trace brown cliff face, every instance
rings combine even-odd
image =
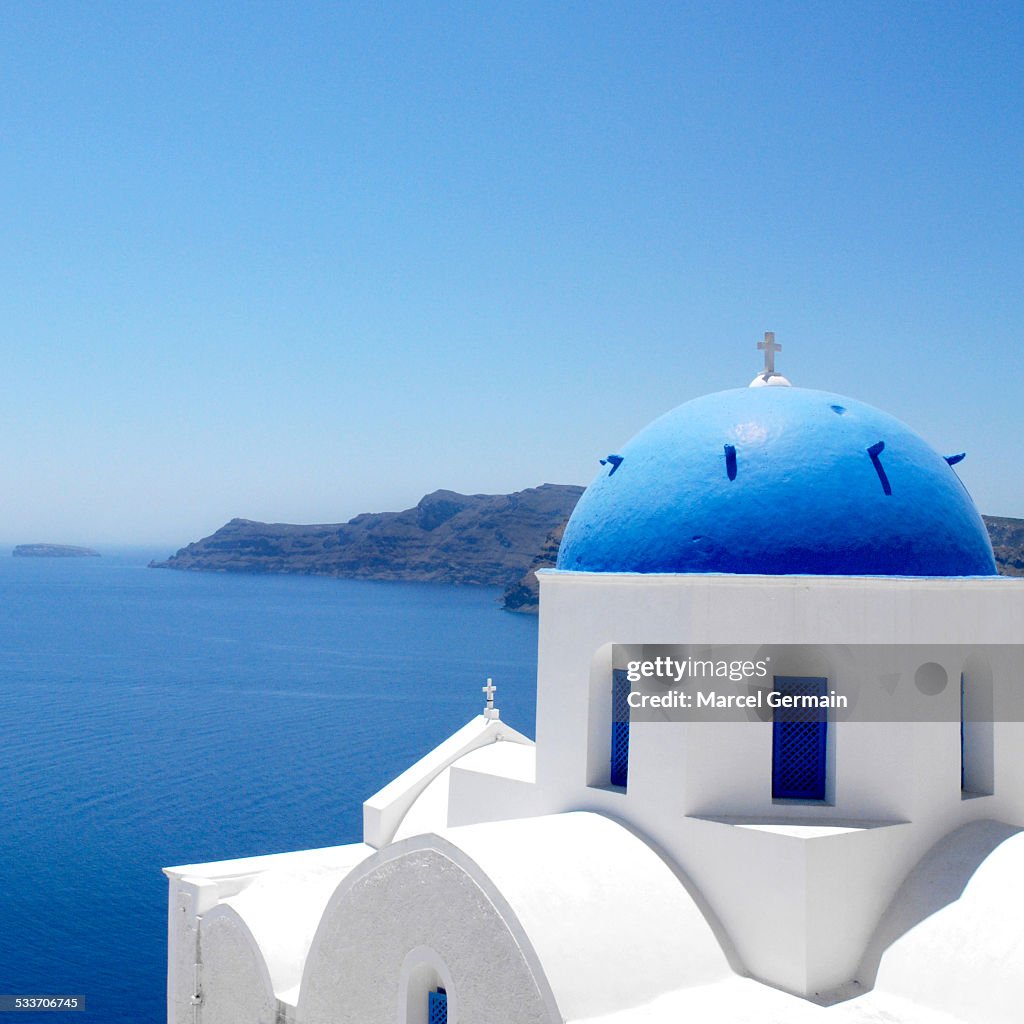
[[[1013,518],[983,516],[992,543],[998,569],[1001,575],[1016,576],[1024,576],[1024,520]]]
[[[344,524],[316,525],[265,524],[236,518],[210,536],[185,547],[156,567],[202,571],[305,574],[380,580],[405,580],[508,585],[520,579],[545,541],[553,525],[567,520],[583,488],[547,484],[506,495],[465,495],[441,490],[425,496],[415,507],[401,512],[362,514]]]
[[[559,524],[549,533],[543,547],[533,560],[524,576],[517,582],[507,587],[503,596],[503,606],[506,610],[536,614],[539,609],[539,586],[536,574],[536,570],[555,566],[560,544],[567,520]]]

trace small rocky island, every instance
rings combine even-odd
[[[23,544],[15,547],[12,552],[12,556],[17,557],[61,558],[74,557],[100,557],[100,553],[90,548],[77,546],[53,544]]]

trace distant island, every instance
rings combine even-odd
[[[166,561],[150,563],[152,567],[211,572],[288,573],[362,579],[418,581],[499,585],[504,587],[503,608],[535,614],[538,604],[537,569],[554,566],[564,526],[584,489],[578,486],[547,484],[505,495],[466,495],[443,489],[424,496],[415,507],[401,512],[365,513],[343,524],[323,525],[268,524],[235,518],[210,536],[188,545]],[[999,571],[1005,575],[1024,576],[1024,519],[982,516],[991,537]]]
[[[16,546],[11,553],[13,557],[42,557],[51,558],[58,557],[62,558],[71,557],[100,557],[100,553],[90,548],[66,545],[50,544],[26,544]]]

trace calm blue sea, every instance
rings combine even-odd
[[[537,632],[535,619],[498,610],[498,589],[285,577],[200,574],[146,569],[146,561],[162,552],[106,553],[101,559],[0,559],[0,994],[83,993],[89,1002],[84,1015],[20,1014],[10,1020],[160,1023],[165,1017],[166,889],[163,866],[346,843],[360,839],[362,800],[480,711],[486,675],[495,677],[503,719],[533,735]]]

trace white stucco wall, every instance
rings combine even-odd
[[[868,955],[864,973],[871,973],[874,959],[880,959],[875,983],[879,993],[893,993],[915,1004],[988,1024],[1014,1024],[1021,1020],[1024,985],[1024,831],[997,821],[974,822],[943,838],[909,874],[880,925]]]
[[[453,777],[461,782],[465,777],[481,780],[486,790],[483,800],[491,802],[493,817],[475,814],[472,821],[497,820],[525,816],[515,813],[515,807],[496,790],[504,780],[518,787],[525,784],[532,788],[535,778],[535,748],[532,743],[506,742],[503,737],[495,742],[472,749],[454,761],[432,779],[413,801],[394,833],[394,841],[429,832],[442,831],[452,825],[467,824],[450,818],[450,796],[453,785]],[[465,805],[466,800],[456,797],[457,802]]]
[[[607,756],[611,644],[644,645],[682,644],[819,645],[892,644],[973,648],[983,644],[1015,644],[1023,638],[1024,582],[1000,578],[950,580],[882,578],[659,576],[541,572],[541,597],[536,786],[453,777],[448,814],[453,823],[489,819],[503,803],[517,814],[590,809],[625,821],[656,845],[693,881],[735,942],[747,970],[773,984],[804,994],[827,991],[852,979],[868,937],[906,873],[943,834],[968,821],[989,816],[1024,822],[1024,776],[1018,723],[998,723],[994,731],[996,785],[994,795],[964,801],[959,787],[959,727],[957,722],[841,723],[833,729],[833,801],[823,804],[778,805],[770,796],[771,728],[767,722],[698,724],[685,727],[640,722],[632,725],[628,793],[592,784]],[[789,823],[841,827],[840,835],[777,831]],[[961,663],[948,665],[950,678],[958,680]],[[939,700],[959,700],[953,685]],[[838,919],[847,923],[841,934],[833,934]],[[776,831],[744,828],[758,823]]]

